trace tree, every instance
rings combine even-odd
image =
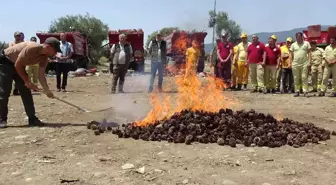
[[[216,20],[216,27],[215,31],[217,36],[221,36],[220,35],[223,29],[229,32],[229,39],[232,43],[233,42],[237,41],[240,37],[241,32],[241,28],[239,24],[237,24],[234,20],[230,19],[227,13],[222,11],[217,12],[216,16],[215,13],[212,9],[212,11],[209,11],[209,16],[212,17],[216,17],[215,22]],[[208,26],[212,26],[214,25],[210,25]]]
[[[96,55],[100,55],[100,49],[103,41],[107,39],[108,27],[107,25],[103,23],[100,19],[94,17],[87,13],[88,14],[82,15],[68,15],[61,17],[56,20],[52,22],[49,28],[49,32],[53,33],[56,32],[63,32],[78,31],[84,34],[88,37],[88,41],[90,46],[91,52],[90,52],[93,60],[96,61],[101,57]]]
[[[179,28],[177,27],[166,27],[164,28],[160,29],[162,30],[158,30],[154,32],[149,35],[148,36],[145,46],[145,48],[148,48],[150,41],[154,39],[155,38],[157,33],[160,31],[160,33],[164,36],[171,34],[174,30],[179,30]]]
[[[10,44],[5,42],[0,41],[0,50],[8,48],[8,44]]]

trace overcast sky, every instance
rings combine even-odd
[[[188,29],[206,30],[212,33],[207,27],[208,23],[208,11],[213,9],[213,0],[128,0],[124,1],[110,0],[96,0],[92,1],[76,0],[23,0],[7,1],[1,2],[0,40],[8,42],[13,40],[13,33],[16,31],[21,31],[25,33],[27,39],[35,35],[36,31],[47,31],[51,22],[59,17],[69,14],[85,14],[86,12],[100,19],[112,29],[135,28],[142,28],[145,32],[146,36],[150,33],[163,27],[176,26],[182,27]],[[250,34],[258,32],[281,31],[301,27],[305,27],[313,24],[332,25],[336,24],[335,15],[336,0],[284,0],[280,1],[268,0],[218,0],[217,5],[217,9],[221,11],[226,11],[233,20],[240,24],[244,32]],[[212,35],[210,35],[205,39],[210,43]]]

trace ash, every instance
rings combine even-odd
[[[179,113],[176,113],[168,119],[161,120],[144,127],[138,126],[134,123],[125,124],[117,128],[113,128],[109,126],[105,127],[101,127],[93,122],[88,123],[88,128],[95,130],[95,134],[98,135],[108,130],[112,130],[112,134],[116,134],[120,138],[132,138],[136,140],[141,139],[147,141],[166,141],[176,143],[184,143],[188,145],[194,142],[203,143],[216,143],[220,145],[228,145],[235,148],[237,144],[242,144],[248,147],[253,146],[265,146],[273,148],[288,145],[295,147],[295,148],[304,146],[307,143],[316,143],[330,139],[330,135],[336,135],[335,131],[332,132],[328,130],[314,126],[312,123],[300,123],[286,118],[280,121],[276,120],[273,116],[255,112],[254,110],[247,111],[243,110],[239,111],[234,111],[230,109],[220,109],[219,112],[211,112],[184,110]]]

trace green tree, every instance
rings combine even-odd
[[[68,15],[61,17],[57,19],[52,22],[49,28],[49,32],[53,33],[56,32],[63,32],[78,31],[88,36],[88,39],[90,48],[90,52],[92,60],[97,62],[99,60],[101,53],[100,51],[101,47],[103,41],[107,39],[108,28],[109,27],[105,24],[99,19],[87,13],[84,15]]]
[[[155,31],[149,35],[148,36],[145,46],[145,48],[148,48],[150,41],[154,39],[155,38],[157,33],[158,33],[158,31],[160,31],[160,33],[164,36],[171,34],[174,30],[179,30],[179,28],[177,27],[164,27],[166,28],[161,28],[163,29]]]
[[[222,11],[218,11],[216,15],[216,27],[215,31],[217,36],[218,36],[221,34],[222,30],[225,30],[229,32],[229,40],[232,42],[234,42],[240,38],[241,32],[242,31],[240,25],[235,22],[234,20],[230,19],[227,13]],[[210,17],[215,15],[214,11],[209,11],[209,13]]]
[[[8,44],[10,44],[5,42],[0,41],[0,50],[3,49],[4,49],[8,48]]]

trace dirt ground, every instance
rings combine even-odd
[[[96,184],[107,185],[164,185],[187,184],[212,185],[295,185],[336,185],[336,136],[324,143],[317,145],[307,145],[301,148],[283,147],[275,149],[239,146],[235,148],[213,144],[193,144],[189,146],[182,144],[172,144],[165,142],[151,142],[137,141],[130,139],[120,139],[108,132],[96,137],[92,131],[87,129],[85,125],[87,121],[107,119],[121,124],[143,118],[150,110],[147,91],[148,76],[139,76],[127,77],[127,83],[125,87],[126,94],[109,94],[111,78],[107,75],[95,76],[69,79],[68,93],[55,93],[55,95],[91,110],[91,113],[83,113],[56,100],[50,100],[43,95],[34,95],[35,105],[38,117],[48,123],[47,127],[39,128],[26,128],[27,120],[20,97],[10,97],[9,128],[0,130],[0,184],[7,185],[33,184],[40,185],[62,184],[61,180],[79,180],[67,184],[90,185]],[[295,98],[291,95],[270,95],[252,94],[246,92],[223,92],[226,96],[236,98],[239,106],[233,108],[246,109],[252,108],[258,111],[286,117],[304,122],[308,121],[325,128],[336,130],[336,99],[327,97]],[[127,163],[134,164],[135,168],[123,170],[122,166]],[[55,90],[55,78],[49,78],[50,86]],[[144,166],[142,173],[136,171]]]

